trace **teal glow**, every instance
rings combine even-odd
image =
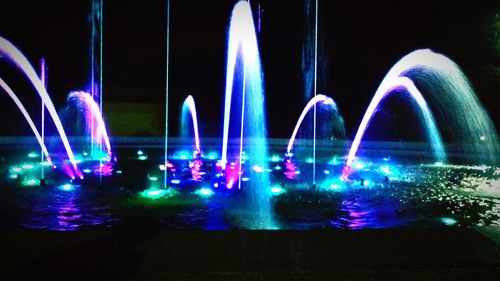
[[[158,179],[158,177],[154,176],[149,177],[149,180],[152,181],[157,181]]]
[[[117,174],[121,174],[124,173],[120,170],[117,170],[116,172]]]
[[[11,174],[7,177],[9,177],[9,179],[17,179],[18,178],[18,174]]]
[[[91,169],[84,169],[83,172],[86,173],[86,174],[91,173]]]
[[[331,190],[332,189],[339,189],[343,187],[339,184],[334,183],[329,186]]]
[[[34,152],[30,152],[28,155],[29,158],[36,158],[40,157],[38,153]]]
[[[372,184],[372,182],[368,180],[364,180],[362,183],[363,186],[366,187],[370,187]]]
[[[159,165],[159,170],[161,171],[165,171],[166,167],[164,164],[160,164],[162,165]]]
[[[205,198],[209,198],[211,197],[215,194],[213,190],[209,188],[205,187],[199,189],[194,193],[200,196]]]
[[[448,226],[454,225],[457,224],[457,220],[456,220],[452,218],[444,217],[440,219],[442,223],[443,223]]]
[[[325,170],[323,171],[325,175],[329,175],[330,173],[330,171],[329,170]]]
[[[278,155],[274,155],[271,157],[271,161],[274,162],[279,162],[281,161],[281,157]]]
[[[11,170],[11,172],[15,173],[19,173],[22,172],[22,168],[18,167],[12,167]]]
[[[64,184],[58,187],[58,189],[62,190],[63,191],[71,191],[73,190],[73,186],[72,185],[68,183],[69,184]]]
[[[25,164],[21,166],[22,168],[26,170],[30,170],[34,168],[35,166],[31,164]]]
[[[22,183],[23,186],[36,186],[38,184],[38,180],[34,179],[26,179],[28,180],[24,180]]]
[[[248,177],[245,177],[241,178],[242,182],[246,182],[250,180]]]
[[[145,155],[142,155],[138,157],[138,160],[143,161],[147,160],[149,158]]]
[[[170,183],[175,184],[179,184],[181,181],[177,179],[175,179],[170,181],[172,182]]]
[[[141,150],[138,150],[137,153],[138,156],[140,156],[144,154],[145,153]]]
[[[286,192],[287,191],[280,186],[272,186],[270,190],[272,194],[273,195],[275,196],[280,195]]]
[[[218,156],[216,152],[210,152],[207,157],[209,158],[207,159],[214,160],[218,157]]]
[[[50,166],[51,166],[51,163],[47,161],[43,161],[45,162],[41,162],[40,164],[45,167]]]
[[[306,161],[307,163],[312,164],[314,162],[313,158],[307,158]]]
[[[394,172],[390,170],[390,167],[386,165],[387,166],[384,166],[380,167],[380,171],[387,175],[393,175],[394,173]]]

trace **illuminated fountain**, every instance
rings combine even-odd
[[[362,120],[349,152],[345,169],[342,176],[345,179],[348,175],[365,132],[371,121],[377,109],[386,97],[397,89],[404,89],[418,106],[420,115],[424,122],[437,162],[443,162],[447,159],[440,131],[452,130],[453,134],[458,135],[454,140],[466,145],[465,151],[472,150],[474,154],[482,164],[489,163],[498,163],[499,147],[496,131],[490,119],[475,95],[469,82],[458,66],[448,58],[443,55],[435,53],[427,49],[415,51],[402,58],[399,62],[395,64],[387,74],[377,90]],[[426,94],[427,98],[438,108],[437,112],[445,124],[438,129],[433,113],[430,109],[422,93]],[[422,88],[422,92],[417,88],[414,81]]]
[[[249,199],[247,208],[251,213],[252,218],[249,219],[251,228],[270,228],[274,227],[270,202],[269,176],[266,172],[268,151],[263,78],[259,52],[251,8],[248,2],[240,1],[235,6],[232,13],[229,28],[227,52],[226,80],[224,114],[222,154],[222,169],[226,172],[226,183],[231,183],[237,181],[241,184],[242,162],[245,161],[245,166],[249,167],[250,180],[244,191]],[[238,140],[239,148],[230,152],[228,148],[228,142],[230,135],[230,127],[233,128],[231,136]],[[238,162],[237,167],[232,166],[228,167],[228,162]],[[244,161],[243,157],[243,151],[247,153]],[[234,169],[236,173],[227,173]]]
[[[89,141],[90,145],[84,149],[91,149],[90,159],[103,159],[103,157],[110,161],[112,154],[110,141],[102,115],[97,104],[89,93],[80,91],[70,92],[67,98],[65,108],[63,108],[60,114],[68,134],[76,136],[77,135],[82,135],[90,138]],[[93,146],[98,147],[103,147],[106,149],[102,155],[97,149],[92,150]],[[73,132],[68,128],[72,128]]]
[[[10,42],[2,37],[0,37],[0,57],[15,65],[28,79],[36,90],[36,91],[41,98],[50,115],[55,125],[63,144],[68,158],[71,164],[69,168],[64,171],[72,178],[79,177],[83,177],[82,172],[78,169],[73,152],[71,148],[67,137],[61,122],[58,116],[55,108],[45,87],[44,82],[41,81],[34,69],[25,56]],[[21,111],[23,110],[18,106]],[[37,137],[38,140],[39,133]]]
[[[196,106],[193,98],[190,94],[185,100],[182,106],[182,111],[180,121],[180,130],[182,138],[186,138],[190,136],[191,127],[194,135],[194,154],[196,155],[201,154],[200,142],[198,124],[198,119],[197,117]],[[192,127],[188,126],[192,123]],[[191,122],[188,121],[191,120]]]

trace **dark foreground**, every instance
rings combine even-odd
[[[16,229],[0,231],[0,280],[500,280],[500,262],[499,229],[494,227],[486,228],[451,228],[423,228],[347,231],[334,230],[280,231],[210,231],[149,229],[97,230],[85,230],[74,232],[57,232],[42,230]]]

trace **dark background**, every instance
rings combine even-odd
[[[363,1],[332,1],[320,0],[320,79],[318,83],[319,93],[330,95],[335,99],[344,118],[348,137],[352,138],[366,108],[378,85],[390,67],[406,54],[418,48],[429,48],[447,55],[459,65],[470,79],[481,101],[497,126],[500,116],[498,112],[500,83],[500,1],[468,1],[462,4],[455,1],[378,1],[368,4]],[[171,0],[170,99],[170,135],[177,135],[177,121],[181,103],[188,94],[193,95],[197,104],[202,133],[206,136],[221,136],[221,130],[225,76],[225,51],[227,26],[234,1],[193,1]],[[165,100],[166,16],[166,0],[122,1],[104,1],[104,105],[118,102],[163,104]],[[46,59],[49,67],[49,92],[57,108],[62,107],[69,91],[87,88],[90,70],[89,49],[90,30],[88,17],[91,0],[80,1],[11,1],[0,9],[0,34],[16,45],[36,67],[41,56]],[[265,81],[269,135],[273,137],[289,137],[297,119],[306,102],[301,61],[307,31],[306,0],[279,1],[275,0],[253,0],[252,5],[256,17],[259,6],[261,27],[258,35]],[[0,128],[0,135],[30,135],[29,128],[8,97],[2,93],[0,97],[0,117],[5,121]],[[1,77],[8,82],[33,112],[39,112],[39,103],[27,82],[15,69],[4,62],[0,62]],[[387,106],[396,110],[383,110],[393,126],[385,131],[397,131],[398,138],[410,135],[412,115],[404,116],[408,106],[394,98]],[[31,114],[36,121],[39,114]]]

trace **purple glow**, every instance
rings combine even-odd
[[[69,159],[75,172],[80,176],[82,175],[78,168],[71,148],[65,132],[57,113],[57,112],[43,83],[36,73],[33,67],[26,58],[14,45],[4,38],[0,36],[0,56],[10,61],[19,68],[22,72],[30,81],[43,101],[57,129]]]
[[[321,95],[317,95],[310,100],[303,110],[297,122],[287,147],[287,153],[288,155],[291,151],[293,147],[295,141],[296,135],[305,117],[310,110],[312,108],[318,103],[320,102],[324,104],[330,104],[335,107],[335,103],[334,102],[330,97],[323,95],[319,94]]]
[[[9,86],[0,78],[0,87],[3,88],[6,93],[7,93],[17,106],[25,118],[32,130],[47,160],[50,162],[50,157],[47,149],[43,141],[41,136],[38,131],[33,121],[27,111],[23,105]]]
[[[109,138],[102,115],[99,108],[98,104],[94,100],[90,94],[85,92],[80,91],[72,92],[68,95],[68,100],[74,100],[78,103],[82,103],[79,107],[83,110],[87,130],[91,132],[92,140],[99,147],[103,145],[105,146],[107,155],[110,160],[111,158],[111,147]],[[99,154],[99,159],[101,156]]]

